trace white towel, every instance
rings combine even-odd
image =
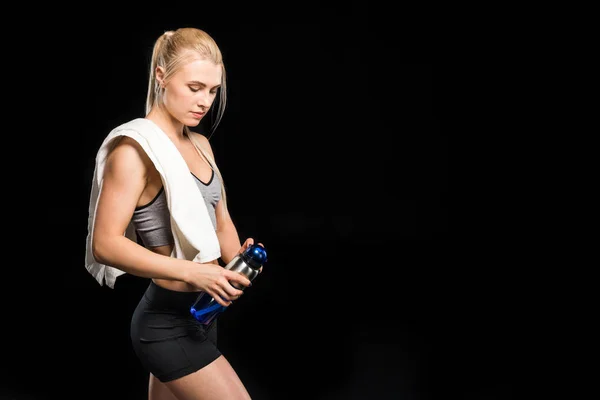
[[[116,268],[98,263],[94,258],[92,251],[93,229],[97,204],[102,187],[105,162],[108,154],[115,144],[115,138],[125,135],[135,139],[143,148],[154,164],[161,177],[171,217],[171,227],[175,243],[171,256],[203,263],[216,259],[221,256],[219,243],[201,192],[197,186],[184,159],[168,136],[153,122],[144,118],[136,118],[113,129],[104,140],[97,153],[90,197],[86,251],[86,268],[102,286],[104,280],[109,288],[114,288],[116,278],[126,272]],[[136,242],[136,235],[131,221],[123,235]]]

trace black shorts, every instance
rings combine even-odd
[[[179,378],[201,369],[219,357],[221,353],[217,348],[217,319],[213,320],[212,325],[206,327],[194,319],[190,312],[190,308],[200,294],[196,292],[182,292],[174,291],[158,286],[152,280],[145,293],[136,308],[132,316],[130,330],[131,339],[134,351],[144,367],[161,381],[165,382]]]

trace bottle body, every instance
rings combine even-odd
[[[242,253],[234,257],[224,268],[241,274],[251,281],[254,280],[259,273],[258,271],[260,267],[266,260],[266,251],[261,246],[251,245]],[[218,315],[228,308],[221,305],[211,296],[205,292],[201,292],[190,309],[191,313],[198,322],[205,325],[210,325]],[[238,285],[235,281],[230,284],[240,290],[244,290],[244,286]]]
[[[190,310],[195,319],[202,324],[206,325],[210,325],[217,316],[227,308],[220,304],[211,296],[205,292],[201,292],[195,302],[192,306]]]

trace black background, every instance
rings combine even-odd
[[[432,399],[436,398],[503,399],[511,397],[511,331],[507,312],[498,296],[500,283],[487,269],[494,256],[475,262],[464,255],[473,243],[448,228],[448,142],[437,120],[444,107],[438,95],[443,66],[433,61],[436,34],[421,13],[423,24],[403,25],[414,17],[367,5],[293,6],[271,18],[272,7],[247,5],[211,9],[176,3],[129,15],[108,12],[100,7],[74,11],[78,17],[57,19],[37,28],[39,40],[32,61],[22,67],[33,75],[34,120],[44,122],[18,140],[30,143],[34,157],[32,172],[19,175],[16,193],[26,219],[17,219],[18,251],[27,256],[8,283],[3,333],[4,353],[0,386],[6,398],[146,399],[147,375],[134,356],[129,341],[129,318],[149,280],[127,275],[120,277],[114,290],[99,286],[83,267],[90,187],[95,154],[104,137],[117,125],[144,114],[150,53],[155,39],[166,30],[187,26],[201,27],[213,36],[223,51],[228,77],[228,106],[223,121],[210,141],[228,189],[230,211],[243,241],[247,236],[265,244],[270,256],[263,273],[244,297],[219,317],[219,345],[255,399]]]

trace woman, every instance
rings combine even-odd
[[[174,240],[169,207],[162,176],[140,143],[131,137],[121,136],[106,157],[102,186],[93,215],[92,252],[95,261],[137,276],[151,278],[151,282],[133,314],[131,322],[131,338],[134,349],[143,366],[150,371],[149,400],[179,399],[250,399],[249,394],[228,361],[219,351],[216,344],[216,323],[207,328],[193,319],[189,310],[201,290],[205,291],[226,307],[244,293],[231,284],[250,286],[250,281],[242,275],[225,269],[219,265],[218,259],[203,263],[172,256]],[[221,259],[225,264],[254,242],[249,237],[242,246],[227,208],[224,185],[209,142],[205,136],[191,131],[189,127],[197,126],[211,108],[217,96],[215,128],[223,114],[226,97],[226,78],[222,55],[215,41],[204,31],[192,28],[183,28],[162,34],[155,43],[151,63],[145,119],[167,136],[185,161],[203,198],[218,239]],[[139,239],[132,240],[123,234],[132,223]]]

